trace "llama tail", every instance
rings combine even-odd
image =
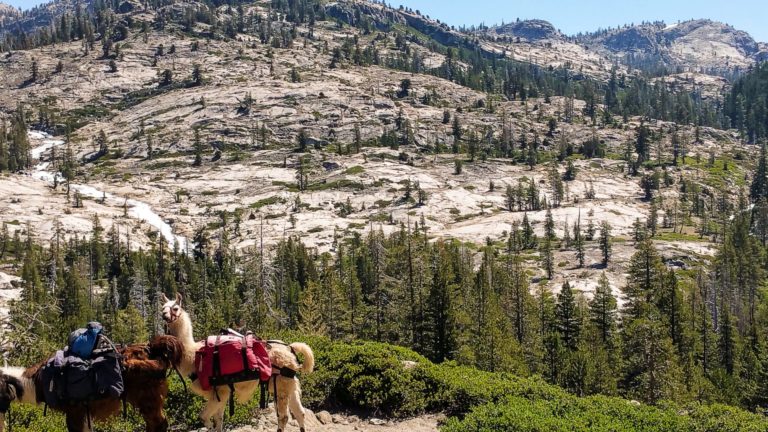
[[[153,338],[150,342],[149,346],[151,356],[155,358],[161,358],[167,361],[171,367],[178,368],[181,364],[184,351],[181,343],[175,336],[160,335]]]
[[[307,344],[300,342],[296,342],[289,345],[297,353],[303,355],[303,362],[299,371],[300,372],[306,374],[311,373],[314,369],[315,361],[314,354],[312,350]]]

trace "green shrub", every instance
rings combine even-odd
[[[474,408],[464,419],[450,418],[442,428],[443,432],[517,431],[524,432],[566,432],[611,432],[615,431],[658,432],[674,431],[707,432],[766,431],[767,426],[764,418],[735,408],[719,405],[708,406],[698,405],[683,409],[674,406],[658,407],[635,404],[623,399],[600,396],[581,398],[568,395],[552,399],[532,399],[516,396],[506,398],[500,403],[490,403]]]
[[[441,411],[451,414],[463,414],[471,407],[499,400],[508,395],[524,396],[529,398],[550,400],[566,396],[569,394],[558,387],[548,384],[539,377],[523,378],[507,373],[496,373],[481,371],[471,367],[457,365],[451,362],[439,365],[428,364],[416,369],[416,376],[425,383],[429,395],[428,408],[432,411]]]
[[[378,343],[346,344],[333,344],[328,351],[317,350],[316,355],[319,369],[307,384],[309,398],[306,403],[366,410],[379,415],[394,416],[405,416],[417,414],[424,411],[427,406],[426,383],[415,378],[415,369],[406,369],[402,361],[413,361],[419,363],[429,363],[426,359],[406,349]]]

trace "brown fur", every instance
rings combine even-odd
[[[182,353],[182,347],[176,338],[171,336],[157,336],[148,344],[139,344],[118,348],[124,359],[125,369],[123,373],[126,401],[141,413],[145,421],[147,432],[167,432],[168,423],[163,412],[164,402],[168,392],[166,375],[169,368],[178,367]],[[119,414],[122,408],[122,401],[118,399],[105,399],[90,403],[88,409],[79,405],[68,406],[60,410],[65,414],[68,432],[88,432],[88,412],[94,422],[102,421]],[[35,385],[36,398],[38,403],[44,402],[43,386],[41,370],[44,362],[25,369],[23,376],[32,379]]]

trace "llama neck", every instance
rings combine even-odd
[[[186,350],[195,345],[191,320],[189,315],[185,310],[173,323],[169,324],[169,331],[173,336],[177,337]]]
[[[194,341],[193,330],[191,320],[187,312],[185,310],[176,321],[168,325],[168,329],[170,334],[178,338],[180,343],[183,345],[184,353],[179,369],[183,376],[190,376],[195,370],[194,364],[195,354],[199,344]]]
[[[19,403],[36,405],[38,402],[36,398],[36,391],[34,382],[32,378],[25,376],[26,368],[16,367],[4,367],[0,369],[1,373],[17,378],[21,382],[23,389],[23,393],[18,400]]]

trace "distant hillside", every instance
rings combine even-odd
[[[718,73],[747,68],[766,55],[766,44],[760,44],[746,32],[738,30],[727,24],[709,20],[692,20],[676,24],[652,23],[624,27],[596,33],[577,38],[578,41],[606,54],[616,56],[631,66],[640,66],[643,62],[657,61],[671,67],[680,67],[693,71]]]
[[[4,23],[17,19],[20,15],[19,11],[15,8],[9,5],[4,3],[0,3],[0,26],[4,25]]]
[[[668,25],[662,22],[629,25],[570,37],[562,34],[549,22],[541,20],[519,21],[485,29],[476,33],[503,44],[524,45],[545,46],[554,51],[564,53],[572,52],[581,53],[581,58],[588,62],[590,54],[597,54],[599,61],[622,64],[629,68],[655,72],[666,69],[672,72],[695,72],[726,76],[745,69],[768,56],[768,45],[758,42],[747,33],[720,22],[708,20],[694,20]]]

